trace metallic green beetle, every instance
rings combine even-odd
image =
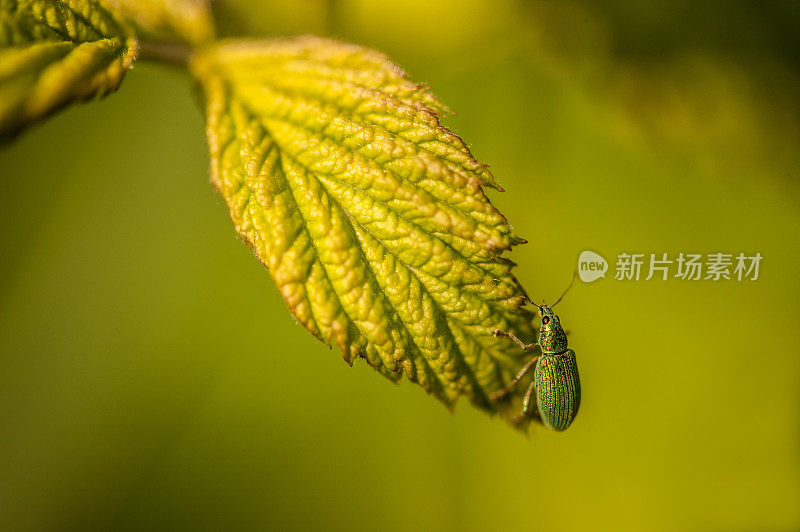
[[[495,336],[505,336],[511,338],[526,351],[533,351],[538,347],[541,354],[532,358],[504,388],[492,395],[492,400],[499,400],[507,395],[535,365],[533,381],[527,390],[523,399],[522,410],[516,421],[533,416],[537,413],[531,411],[532,395],[536,392],[536,403],[538,415],[544,425],[553,430],[562,431],[568,428],[577,414],[580,405],[581,391],[579,375],[574,351],[568,348],[567,336],[558,317],[548,305],[537,305],[541,322],[538,343],[525,344],[510,332],[494,331]]]

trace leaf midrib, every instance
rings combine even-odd
[[[441,315],[447,318],[448,314],[441,306],[425,284],[419,277],[417,269],[401,260],[399,256],[386,246],[382,240],[349,213],[330,192],[324,184],[317,176],[315,172],[299,161],[291,153],[280,153],[280,157],[288,157],[304,170],[307,174],[318,182],[334,206],[348,219],[351,226],[355,224],[377,241],[385,251],[392,255],[398,264],[402,264],[413,276],[432,303]],[[467,362],[466,357],[462,350],[451,329],[450,319],[445,319],[449,338],[455,347],[458,357],[458,364],[463,370],[470,384],[470,389],[473,393],[472,398],[481,403],[484,407],[490,407],[491,405],[473,370]],[[409,337],[413,342],[420,359],[426,360],[408,327],[391,304],[389,303],[398,319],[403,325]],[[368,268],[371,276],[379,288],[381,286],[370,262],[364,254],[362,246],[358,245],[358,250],[364,263]],[[466,335],[470,335],[469,331],[465,329],[465,325],[456,320],[452,320]],[[456,389],[459,390],[459,381],[448,380],[456,385]],[[384,293],[384,298],[388,303],[390,298]],[[486,346],[482,346],[484,350],[489,350]]]
[[[428,360],[423,354],[413,335],[408,329],[407,324],[401,319],[393,305],[389,301],[385,293],[381,290],[385,301],[391,309],[397,321],[402,324],[407,336],[410,340],[413,347],[413,355],[424,363],[429,370],[428,373],[434,375],[443,389],[444,387],[439,378],[439,373],[430,367]],[[299,205],[294,188],[285,174],[285,170],[283,164],[283,159],[287,156],[306,171],[310,177],[317,179],[315,175],[304,165],[283,150],[278,149],[278,153],[279,163],[278,165],[281,177],[290,193],[295,204]],[[331,286],[335,286],[331,279],[327,269],[316,246],[315,240],[308,231],[305,223],[302,228],[307,234],[310,244],[314,251],[315,259],[323,266],[323,270]],[[359,244],[358,249],[364,263],[369,268],[370,274],[378,287],[380,288],[380,283],[376,281],[374,272],[366,259],[363,255],[363,251]],[[340,305],[344,313],[360,334],[364,335],[354,319],[343,305]],[[337,201],[330,194],[323,184],[317,180],[331,201],[335,203],[340,210],[341,209]],[[277,150],[279,145],[271,133],[266,125],[261,125],[266,135],[270,136],[275,144]],[[255,118],[257,116],[245,104],[240,102],[243,108]],[[392,371],[398,371],[390,369],[392,367],[386,366]],[[349,216],[345,210],[345,216]],[[369,343],[369,338],[365,338]],[[395,364],[397,367],[397,360]]]
[[[459,257],[477,268],[486,276],[495,279],[493,273],[485,269],[482,265],[488,262],[475,262],[441,238],[437,232],[432,232],[425,229],[418,224],[401,213],[398,212],[386,203],[379,200],[372,196],[368,192],[342,180],[332,174],[325,174],[329,178],[335,180],[342,185],[356,190],[365,195],[374,201],[384,206],[389,211],[426,234],[437,240]],[[319,134],[292,121],[270,117],[268,120],[285,123],[302,130],[316,134]],[[514,283],[506,280],[501,280],[502,283],[513,291],[519,290]],[[352,149],[342,146],[342,149],[352,154],[358,155]],[[293,157],[292,158],[314,175],[316,172],[308,168]],[[431,201],[447,204],[433,197]],[[400,175],[392,174],[398,179],[402,179]],[[491,264],[500,264],[495,261],[491,259]],[[496,301],[505,301],[505,298],[500,298]],[[449,204],[448,207],[457,209]],[[425,190],[420,190],[427,194]]]

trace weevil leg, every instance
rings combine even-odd
[[[496,401],[502,399],[510,392],[511,392],[519,382],[535,365],[539,357],[538,355],[531,359],[528,363],[526,363],[514,378],[502,389],[491,395],[491,400]]]
[[[525,344],[517,337],[512,333],[502,331],[498,330],[493,331],[494,336],[499,337],[507,337],[511,339],[526,351],[528,352],[532,351],[538,347],[540,347],[538,343]]]
[[[528,388],[523,399],[522,406],[521,414],[525,416],[529,416],[530,412],[531,403],[534,391],[535,391],[535,382],[532,382]]]
[[[523,398],[522,405],[521,413],[513,418],[511,422],[515,425],[519,424],[527,418],[532,417],[530,414],[531,405],[534,391],[535,391],[535,382],[532,382],[529,386]]]

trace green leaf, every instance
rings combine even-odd
[[[360,357],[393,382],[405,376],[451,407],[463,393],[478,407],[510,416],[518,412],[519,391],[512,402],[494,403],[489,396],[511,378],[530,356],[506,339],[493,337],[496,328],[530,339],[533,333],[523,291],[510,272],[513,264],[500,255],[521,241],[483,193],[482,186],[497,187],[487,166],[476,161],[462,140],[440,124],[437,115],[446,109],[425,86],[414,83],[382,54],[361,47],[313,37],[219,44],[195,56],[191,66],[205,93],[212,181],[228,205],[236,230],[268,269],[293,315],[320,341],[337,344],[348,364]]]
[[[149,38],[162,40],[179,39],[187,43],[197,45],[213,39],[215,31],[209,3],[205,0],[106,0],[116,8],[137,27],[137,33],[143,38]]]
[[[69,103],[103,95],[116,88],[136,56],[136,43],[126,26],[101,4],[92,0],[0,0],[0,139],[10,137],[25,127]]]

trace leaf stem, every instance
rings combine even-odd
[[[144,40],[139,43],[140,60],[154,61],[185,67],[188,63],[193,51],[189,45],[181,43],[166,41],[150,41]]]

